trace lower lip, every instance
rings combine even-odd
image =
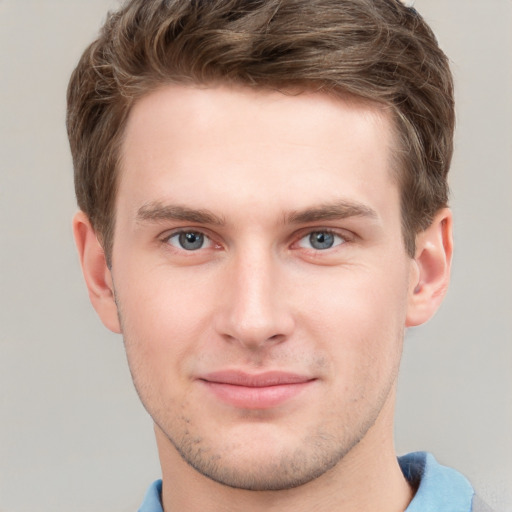
[[[303,382],[260,387],[251,387],[206,381],[202,381],[216,397],[222,401],[238,408],[249,409],[266,409],[278,406],[297,396],[312,384],[314,380]]]

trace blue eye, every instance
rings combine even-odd
[[[188,251],[194,251],[208,247],[211,245],[211,241],[203,233],[192,231],[183,231],[174,234],[168,238],[168,243],[174,247]]]
[[[332,232],[326,231],[316,231],[310,233],[299,241],[299,246],[307,249],[324,250],[330,249],[336,246],[340,245],[346,241],[340,236]]]

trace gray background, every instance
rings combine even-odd
[[[0,512],[119,512],[136,510],[147,485],[160,474],[151,423],[135,395],[126,365],[120,337],[110,334],[100,323],[89,304],[72,240],[70,222],[75,209],[71,164],[64,127],[66,80],[83,49],[95,34],[113,0],[0,0],[0,461]],[[452,286],[440,313],[426,326],[408,332],[399,393],[396,436],[398,453],[420,449],[433,451],[440,460],[466,473],[485,499],[503,510],[512,510],[512,203],[512,0],[416,0],[416,6],[433,27],[452,61],[457,84],[458,122],[452,180],[456,248]]]

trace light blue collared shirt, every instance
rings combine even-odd
[[[431,454],[423,452],[416,452],[398,458],[398,460],[405,477],[417,488],[417,492],[405,512],[471,512],[472,503],[474,492],[472,487],[465,477],[453,469],[440,465]],[[163,512],[161,498],[162,480],[157,480],[150,487],[138,512]]]

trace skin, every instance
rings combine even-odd
[[[163,471],[163,499],[165,510],[319,510],[405,510],[413,495],[398,466],[393,447],[393,413],[395,390],[405,328],[429,320],[441,301],[448,282],[452,247],[450,211],[441,210],[428,230],[418,235],[416,258],[406,255],[401,228],[399,193],[391,168],[393,143],[391,122],[383,108],[312,92],[294,95],[221,86],[209,88],[166,86],[142,98],[130,113],[123,146],[111,270],[106,266],[104,254],[84,213],[77,214],[73,226],[91,300],[107,328],[123,334],[130,369],[140,398],[153,419]],[[252,377],[276,371],[301,377],[301,385],[289,397],[268,405],[257,392],[234,403],[220,395],[211,373],[229,371]]]

